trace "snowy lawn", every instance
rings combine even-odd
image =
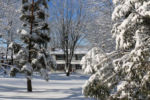
[[[63,73],[52,73],[54,74],[50,74],[50,80],[47,82],[39,77],[38,75],[34,75],[34,77],[32,81],[33,91],[34,92],[30,93],[26,92],[26,80],[22,74],[22,76],[18,75],[17,74],[16,78],[2,77],[1,75],[0,80],[0,100],[92,100],[94,99],[84,98],[84,96],[82,94],[82,86],[84,83],[89,77],[84,75],[78,74],[73,74],[69,77],[65,76],[65,74]]]

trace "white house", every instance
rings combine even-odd
[[[82,69],[82,68],[80,64],[81,59],[88,51],[88,49],[83,48],[79,48],[74,51],[74,55],[72,59],[71,64],[72,69],[76,70],[77,69]],[[52,49],[51,52],[50,52],[52,56],[56,61],[57,66],[57,70],[64,70],[65,65],[64,54],[63,50],[57,48],[56,50],[56,47],[53,51]]]

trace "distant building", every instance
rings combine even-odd
[[[79,48],[74,51],[74,55],[72,59],[71,64],[72,70],[82,69],[81,64],[80,66],[80,62],[82,58],[88,51],[87,49]],[[57,66],[57,70],[64,70],[65,66],[65,63],[64,54],[63,50],[59,49],[54,49],[50,52],[52,56],[56,61]]]

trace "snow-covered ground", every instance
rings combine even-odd
[[[84,98],[84,96],[82,94],[82,86],[84,83],[89,77],[84,75],[78,74],[73,74],[69,77],[65,76],[65,74],[63,73],[52,73],[54,74],[50,74],[50,80],[47,82],[39,77],[38,75],[34,75],[34,77],[32,81],[33,91],[34,92],[30,93],[26,92],[26,80],[23,75],[17,75],[16,78],[4,77],[0,76],[0,100],[94,100],[89,98]]]

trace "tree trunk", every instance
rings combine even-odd
[[[14,61],[13,56],[13,48],[11,51],[11,65],[15,64],[12,62]]]
[[[7,64],[8,62],[7,63],[8,59],[8,49],[9,43],[7,43],[6,54],[6,60],[5,58],[6,62]]]
[[[66,76],[70,76],[70,71],[68,71],[67,73],[66,71]]]
[[[66,76],[69,76],[70,74],[68,64],[66,62],[65,66],[65,70]]]
[[[71,66],[71,65],[68,61],[67,66],[66,76],[70,76]]]
[[[33,26],[33,22],[34,14],[33,16],[34,8],[34,0],[32,0],[32,4],[31,17],[31,22],[30,31],[30,35],[32,35]],[[28,92],[32,92],[32,83],[30,78],[27,78],[27,90]],[[29,57],[28,60],[30,64],[31,62],[31,42],[32,44],[30,37],[29,40],[29,46],[28,44],[29,48]],[[31,76],[31,74],[29,73],[26,75]]]
[[[32,83],[31,79],[27,78],[27,90],[28,92],[32,92]]]

